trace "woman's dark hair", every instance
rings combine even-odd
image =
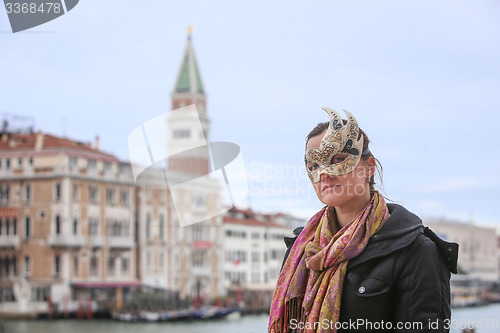
[[[364,131],[360,127],[359,132],[359,136],[363,136],[364,141],[363,142],[363,146],[362,151],[367,153],[363,154],[361,157],[362,160],[368,160],[371,156],[375,160],[376,172],[380,181],[381,186],[383,186],[383,182],[382,175],[383,169],[381,164],[379,160],[375,158],[371,151],[369,151],[369,145],[370,141],[368,137]],[[330,122],[322,122],[317,124],[315,128],[307,135],[306,140],[306,145],[311,138],[321,134],[327,130]],[[370,192],[375,190],[374,184],[375,186],[375,180],[373,175],[370,179]],[[346,124],[347,122],[344,118],[342,123]]]

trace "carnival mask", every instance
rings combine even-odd
[[[305,154],[305,162],[308,175],[312,182],[316,183],[320,181],[321,174],[326,174],[330,176],[338,176],[348,174],[354,170],[359,163],[363,150],[363,136],[359,137],[359,128],[356,119],[349,112],[344,110],[347,116],[347,123],[343,125],[343,120],[337,112],[330,108],[324,107],[323,109],[329,114],[330,120],[329,125],[321,142],[320,147],[312,147],[308,149]]]

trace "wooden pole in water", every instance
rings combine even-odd
[[[116,292],[116,311],[121,311],[123,302],[122,291],[122,287],[117,287]]]

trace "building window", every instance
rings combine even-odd
[[[192,256],[192,266],[195,267],[203,267],[204,265],[204,252],[198,251],[196,252],[194,252]]]
[[[59,275],[60,273],[60,257],[59,255],[55,255],[54,260],[54,271],[55,275]]]
[[[159,257],[159,265],[161,268],[165,268],[164,267],[165,256],[163,251],[161,251]]]
[[[25,191],[25,197],[27,202],[31,201],[30,200],[30,194],[31,196],[30,189],[30,184],[26,184]]]
[[[61,185],[60,183],[56,183],[55,188],[55,200],[58,201],[61,199]]]
[[[247,262],[247,252],[245,251],[240,251],[241,256],[242,260],[242,262],[245,262],[243,263]]]
[[[29,239],[31,236],[31,229],[30,216],[26,216],[25,221],[25,235],[26,239]]]
[[[98,187],[95,185],[89,185],[89,201],[93,203],[97,203],[98,201]]]
[[[98,235],[99,235],[99,219],[97,218],[89,218],[89,235],[93,236]]]
[[[109,257],[108,260],[108,275],[110,276],[114,276],[115,270],[115,258],[111,257]]]
[[[150,213],[147,213],[146,216],[146,237],[148,240],[151,236],[151,217]]]
[[[73,168],[74,167],[75,169],[78,165],[78,158],[74,156],[70,156],[69,159],[69,166]]]
[[[6,169],[10,169],[10,158],[7,158],[6,161]]]
[[[276,249],[272,249],[271,252],[271,259],[277,259],[277,251]]]
[[[19,157],[18,160],[18,165],[21,166],[22,166],[22,157]]]
[[[8,217],[7,217],[5,222],[6,224],[6,229],[5,234],[8,235],[9,235],[10,229],[9,231],[10,227],[10,221]]]
[[[13,268],[13,272],[14,276],[17,276],[17,257],[15,256],[13,256],[12,261]]]
[[[2,185],[0,188],[0,202],[5,203],[3,204],[8,204],[9,200],[9,186],[8,184],[6,185]]]
[[[6,276],[9,276],[10,270],[10,262],[8,257],[5,257],[5,270]]]
[[[87,168],[90,170],[95,170],[96,168],[96,160],[94,159],[88,159],[87,164]]]
[[[30,275],[31,271],[31,266],[30,268],[31,262],[30,264],[30,259],[29,255],[26,255],[24,259],[25,265],[25,273],[26,275]]]
[[[146,257],[146,265],[148,269],[151,265],[151,253],[148,251],[147,250]]]
[[[252,263],[258,263],[260,260],[260,256],[259,252],[252,252]]]
[[[107,162],[104,162],[103,165],[103,171],[110,171],[111,169],[111,163]]]
[[[108,205],[114,205],[115,197],[115,192],[114,188],[107,188],[106,191],[106,201]]]
[[[78,184],[73,184],[73,199],[74,201],[78,201],[79,199],[79,188]]]
[[[128,264],[128,258],[126,257],[122,257],[121,264],[121,269],[123,274],[127,274],[128,273],[128,269],[129,265]]]
[[[16,235],[17,235],[17,219],[15,216],[13,219],[13,234]]]
[[[77,217],[75,217],[73,223],[73,233],[74,235],[78,234],[78,221]]]
[[[202,195],[197,195],[195,199],[195,205],[198,207],[205,207],[207,203],[206,196]]]
[[[202,226],[198,224],[192,227],[192,237],[193,241],[200,240],[204,239],[203,238],[203,226]]]
[[[3,222],[1,218],[0,219],[0,235],[2,235]]]
[[[120,195],[120,201],[121,205],[126,206],[128,206],[129,202],[129,199],[128,190],[121,190]]]
[[[30,166],[33,166],[34,160],[32,156],[29,157],[29,162]]]
[[[79,257],[78,259],[78,254],[75,254],[73,258],[73,268],[74,272],[73,272],[75,277],[78,277],[78,263],[79,263],[78,261]]]
[[[106,232],[108,236],[112,236],[117,237],[128,235],[124,233],[125,229],[122,225],[122,222],[117,220],[111,219],[107,219],[106,222]]]
[[[226,230],[226,236],[229,237],[246,238],[247,235],[245,231],[231,230]]]
[[[60,215],[56,215],[55,220],[55,232],[58,236],[61,232],[61,222]]]
[[[50,293],[50,286],[46,286],[48,287],[32,287],[31,290],[31,300],[34,302],[46,302]]]
[[[160,236],[161,240],[164,240],[165,239],[164,230],[164,215],[162,214],[161,213],[159,217],[160,221]]]
[[[97,256],[93,255],[90,260],[90,276],[96,277],[97,275],[98,277],[98,260]]]

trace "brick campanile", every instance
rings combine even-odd
[[[173,113],[171,115],[168,126],[168,151],[182,152],[170,157],[168,161],[168,169],[193,174],[205,175],[209,173],[211,168],[210,157],[208,149],[204,144],[209,142],[209,138],[210,120],[206,112],[206,96],[204,87],[198,67],[192,43],[192,28],[190,26],[186,45],[179,70],[171,97]],[[197,116],[182,109],[182,108],[194,104],[198,112]],[[191,147],[194,146],[205,146],[194,150],[190,149],[184,150],[183,147]],[[199,130],[199,121],[203,130]]]

